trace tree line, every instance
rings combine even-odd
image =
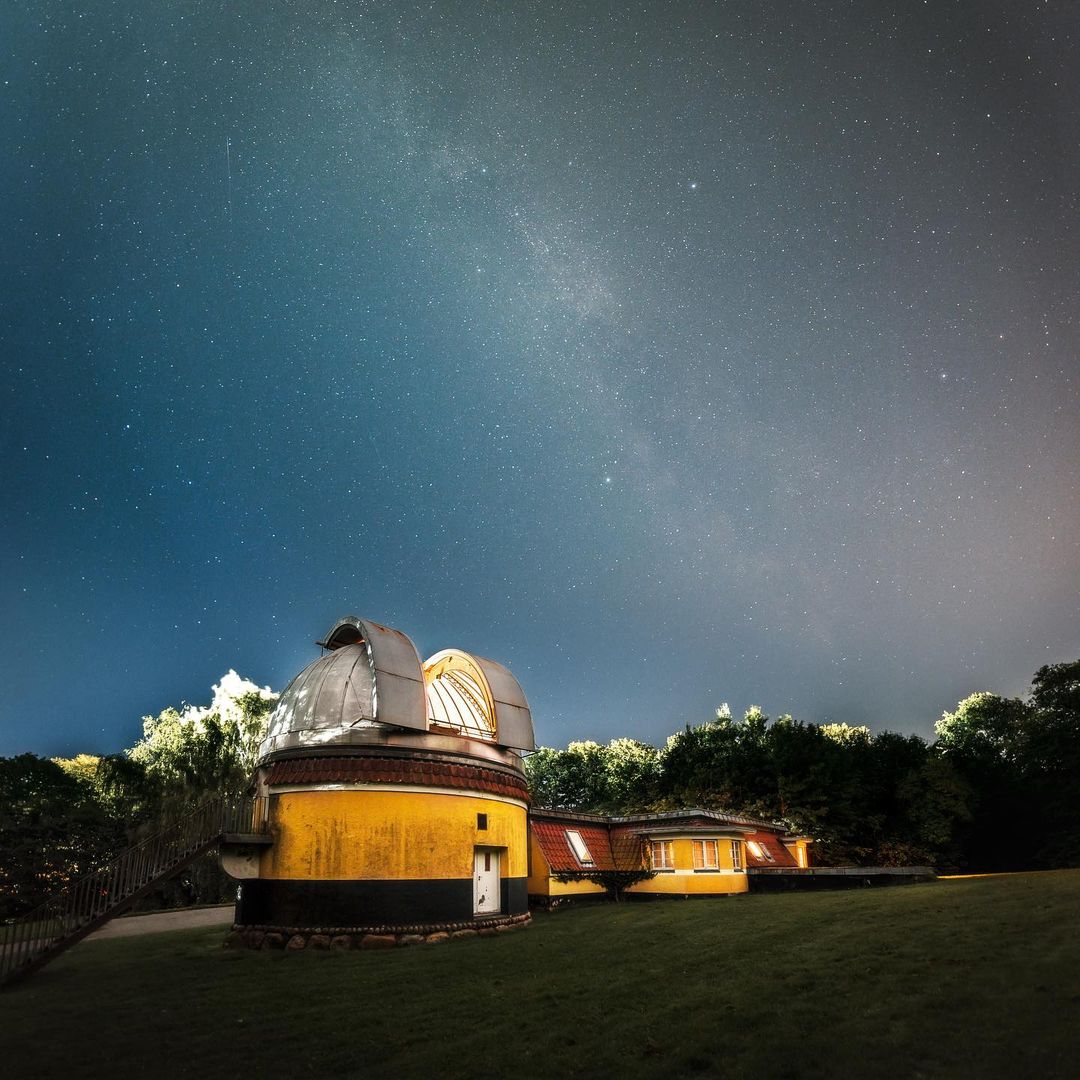
[[[30,753],[0,759],[0,919],[28,912],[54,892],[105,864],[122,850],[167,827],[199,803],[217,794],[241,794],[247,789],[265,727],[277,695],[230,671],[215,688],[210,706],[171,708],[143,719],[143,734],[135,745],[121,753],[101,757],[83,754],[70,758],[44,758]],[[223,902],[235,896],[236,885],[221,869],[214,854],[191,863],[183,872],[166,882],[141,905],[148,908]]]
[[[565,750],[542,748],[525,760],[532,798],[536,806],[619,814],[690,807],[729,811],[777,821],[816,840],[813,856],[818,864],[892,865],[931,864],[947,870],[994,871],[1080,866],[1080,661],[1039,668],[1027,699],[976,693],[942,716],[933,741],[859,726],[807,723],[785,715],[772,720],[753,707],[738,721],[723,707],[712,721],[683,729],[659,748],[625,737],[606,744],[573,741]],[[119,755],[46,759],[30,753],[0,760],[0,918],[20,914],[129,846],[161,829],[207,797],[245,792],[276,695],[230,672],[215,688],[210,706],[170,708],[144,720],[142,739]],[[161,887],[146,907],[228,901],[236,887],[207,856]]]
[[[724,706],[713,721],[677,732],[660,748],[629,739],[617,739],[605,745],[576,741],[563,750],[543,748],[526,761],[534,803],[546,807],[617,814],[696,807],[744,814],[782,823],[816,840],[812,858],[820,865],[933,865],[943,870],[981,872],[1080,866],[1080,661],[1040,667],[1027,700],[977,692],[939,720],[934,741],[887,731],[873,734],[868,727],[801,722],[787,715],[771,720],[756,706],[737,721]]]

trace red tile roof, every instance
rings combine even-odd
[[[746,848],[747,866],[797,867],[798,863],[779,838],[787,833],[783,827],[741,816],[695,809],[620,817],[534,809],[530,816],[531,828],[553,873],[564,873],[591,869],[578,863],[566,837],[566,830],[573,829],[580,833],[598,869],[637,869],[643,862],[643,838],[651,833],[686,834],[723,831],[755,841],[773,856],[772,860],[757,858]]]
[[[589,868],[584,866],[575,856],[566,837],[567,829],[571,827],[576,828],[593,859],[597,869],[613,869],[613,864],[608,837],[608,831],[605,827],[582,823],[562,824],[534,821],[533,832],[548,863],[552,872],[576,871]]]
[[[590,870],[637,869],[642,865],[642,849],[640,840],[635,836],[615,836],[609,827],[587,820],[546,821],[534,819],[531,824],[532,831],[553,874]],[[575,856],[566,835],[571,828],[579,833],[594,861],[594,866],[584,866]]]
[[[751,851],[749,847],[746,848],[746,859],[748,867],[765,867],[769,866],[786,867],[797,867],[798,863],[792,854],[780,840],[778,834],[770,832],[759,831],[748,835],[744,838],[749,841],[754,841],[773,857],[771,861],[765,858],[757,858]]]

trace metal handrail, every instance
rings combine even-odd
[[[104,922],[217,843],[224,834],[259,834],[267,832],[267,797],[216,796],[195,807],[181,819],[121,853],[104,866],[76,880],[27,913],[0,927],[0,984],[45,962]]]

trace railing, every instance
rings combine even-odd
[[[30,912],[0,927],[0,983],[34,970],[127,907],[203,853],[215,847],[224,834],[261,834],[267,831],[267,799],[263,797],[227,797],[214,797],[151,837],[131,847],[107,865],[78,879]]]

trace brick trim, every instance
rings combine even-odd
[[[266,782],[271,786],[299,784],[347,783],[352,782],[402,784],[487,792],[528,802],[528,787],[525,779],[510,772],[475,764],[459,764],[413,755],[402,757],[380,756],[310,757],[274,761],[265,767]]]

